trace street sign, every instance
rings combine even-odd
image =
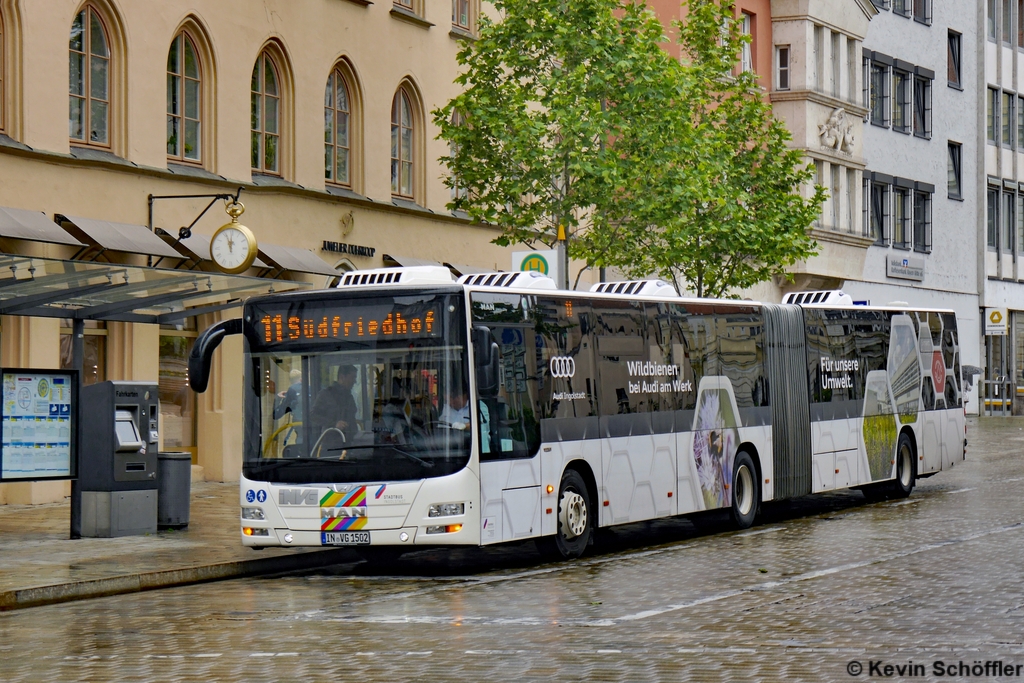
[[[49,479],[69,479],[77,476],[76,420],[78,381],[77,372],[70,370],[39,370],[4,368],[2,372],[2,404],[0,408],[0,436],[2,443],[0,450],[0,481],[33,481]]]
[[[553,279],[557,285],[560,281],[560,263],[557,250],[545,250],[541,251],[518,251],[512,253],[511,271],[535,271]]]
[[[1004,336],[1007,334],[1008,320],[1008,308],[985,308],[985,336]]]

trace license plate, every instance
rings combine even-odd
[[[370,545],[370,536],[369,532],[363,531],[358,532],[321,532],[322,545],[338,545],[342,546],[355,545]]]

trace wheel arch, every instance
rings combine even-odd
[[[590,465],[587,461],[580,459],[574,459],[565,464],[561,477],[564,477],[565,472],[571,469],[580,474],[586,484],[594,508],[595,516],[595,525],[600,516],[601,503],[598,494],[598,489],[595,475]]]
[[[911,425],[902,425],[899,435],[907,434],[910,442],[913,453],[913,457],[911,459],[913,467],[914,476],[918,477],[918,464],[920,456],[917,438],[914,430]]]
[[[737,455],[741,452],[746,452],[751,458],[754,464],[755,470],[755,474],[757,478],[757,489],[759,493],[759,498],[764,498],[761,494],[763,487],[763,472],[759,454],[756,447],[753,443],[749,442],[742,442],[737,449]]]

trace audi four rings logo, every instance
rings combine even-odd
[[[576,368],[574,359],[571,357],[565,357],[557,356],[550,359],[550,366],[551,376],[555,378],[570,378],[574,376]]]

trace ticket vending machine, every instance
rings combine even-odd
[[[158,418],[159,414],[158,387],[156,383],[121,381],[109,381],[81,387],[81,441],[79,475],[81,537],[108,537],[157,533],[157,506]]]

